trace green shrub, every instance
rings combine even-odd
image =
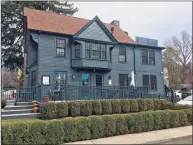
[[[69,115],[72,116],[80,116],[80,103],[77,101],[72,101],[74,102],[70,102],[68,103],[69,111]]]
[[[127,123],[129,133],[134,133],[135,125],[135,119],[133,115],[131,114],[127,114],[129,115],[125,115],[125,119]]]
[[[101,101],[92,101],[92,110],[93,108],[92,113],[94,115],[101,115],[102,113],[102,106]]]
[[[80,101],[80,115],[83,116],[87,116],[92,115],[92,102],[90,101]]]
[[[162,120],[162,127],[163,129],[167,129],[170,128],[170,117],[171,117],[169,112],[167,111],[169,110],[166,110],[161,112]]]
[[[144,120],[143,116],[140,112],[139,114],[133,115],[135,120],[135,127],[134,132],[137,133],[145,131],[144,130],[145,123]]]
[[[137,101],[139,109],[140,112],[148,110],[147,109],[147,105],[145,100],[143,99],[137,99]]]
[[[116,122],[116,131],[117,135],[127,134],[128,133],[128,129],[127,122],[123,115],[117,115],[115,116]]]
[[[104,125],[104,119],[103,121],[102,117],[96,116],[89,116],[90,121],[91,125],[90,124],[91,139],[95,139],[100,138],[104,136],[103,134],[105,126],[104,127],[105,123]]]
[[[70,117],[67,117],[63,119],[49,120],[45,121],[41,120],[34,120],[12,121],[2,122],[2,131],[1,135],[3,144],[60,144],[73,141],[86,140],[117,135],[130,133],[134,133],[154,130],[188,125],[187,118],[189,115],[190,123],[192,122],[192,109],[184,109],[182,110],[164,110],[143,112],[132,114],[125,114],[103,115],[99,116],[79,117],[74,118]]]
[[[108,100],[101,100],[102,108],[102,114],[112,114],[112,109],[111,102]]]
[[[64,131],[62,127],[62,121],[60,120],[51,120],[51,122],[50,120],[48,124],[47,122],[46,131],[45,137],[46,143],[47,144],[59,144],[63,143],[64,137],[63,138]]]
[[[64,134],[62,135],[64,136],[63,141],[66,142],[70,142],[77,141],[77,135],[76,120],[74,118],[70,117],[60,120],[62,121],[62,126]]]
[[[91,133],[89,129],[90,125],[90,122],[88,117],[77,117],[76,119],[75,117],[76,126],[77,136],[77,140],[87,140],[91,139]]]
[[[41,121],[39,120],[37,121],[33,121],[29,123],[29,132],[28,132],[26,136],[25,134],[25,144],[46,144],[46,137],[45,139],[46,131],[46,125],[45,121]]]
[[[184,109],[181,111],[184,111],[186,113],[188,120],[189,124],[192,125],[192,109]]]
[[[162,125],[162,120],[161,111],[154,111],[156,112],[152,112],[152,113],[154,120],[154,125],[153,130],[157,130],[161,129]]]
[[[1,132],[2,132],[1,136],[2,142],[2,144],[12,144],[11,140],[12,142],[12,137],[11,126],[8,124],[2,124]]]
[[[161,100],[157,99],[152,100],[154,101],[154,110],[161,110]]]
[[[58,118],[62,118],[68,116],[68,104],[64,102],[59,102],[61,103],[56,103],[57,117]]]
[[[13,144],[25,144],[24,136],[25,138],[26,134],[27,136],[29,132],[28,128],[29,130],[28,125],[28,123],[23,121],[19,121],[21,122],[16,122],[13,124],[9,124],[10,126],[11,132],[12,136],[11,134],[11,139],[10,143]]]
[[[174,105],[172,105],[174,104],[166,100],[162,99],[161,100],[161,109],[163,110],[168,109],[172,109]]]
[[[112,111],[113,114],[117,114],[121,113],[121,107],[120,100],[109,100],[111,101]]]
[[[50,103],[45,104],[45,105],[42,111],[41,112],[41,118],[44,119],[55,119],[57,116],[57,110],[56,103],[52,102]]]
[[[183,111],[178,111],[179,115],[179,118],[180,126],[187,126],[188,124],[188,119],[186,113]]]
[[[130,111],[133,112],[138,112],[139,111],[139,107],[137,101],[135,99],[131,99],[130,101],[129,99],[130,105]]]
[[[116,121],[114,115],[106,115],[102,116],[102,117],[104,121],[104,127],[105,125],[104,132],[104,137],[107,137],[116,135]]]
[[[143,131],[149,131],[153,130],[154,124],[154,119],[152,114],[150,113],[152,112],[144,112],[140,114],[143,116],[144,122],[144,126]]]
[[[151,99],[145,99],[147,107],[147,110],[154,110],[155,109],[154,106],[154,101]]]
[[[124,113],[129,113],[130,111],[130,104],[129,100],[125,99],[121,100],[120,99],[121,108],[121,112]]]
[[[179,115],[178,111],[170,110],[169,110],[171,118],[170,116],[170,127],[172,128],[179,127],[180,126]]]

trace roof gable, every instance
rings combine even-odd
[[[109,31],[106,27],[101,21],[98,17],[99,16],[95,16],[95,17],[79,30],[74,36],[76,37],[92,39],[97,40],[112,42],[117,42],[117,41],[114,37]]]
[[[38,10],[28,8],[24,8],[24,16],[27,16],[27,28],[30,30],[37,30],[42,31],[55,33],[62,34],[73,35],[75,34],[83,28],[90,20],[79,18],[74,17],[70,16],[66,16],[61,14],[56,14],[52,12],[49,12]],[[111,24],[103,23],[109,32],[110,34],[111,32],[111,27],[114,27],[113,37],[120,43],[136,44],[134,40],[133,40],[118,26],[116,26]]]

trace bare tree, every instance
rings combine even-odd
[[[177,36],[172,36],[170,40],[168,40],[165,42],[165,46],[168,48],[169,47],[173,48],[172,51],[173,55],[175,58],[176,62],[180,64],[182,67],[181,66],[182,75],[181,82],[183,85],[186,78],[185,72],[188,66],[187,64],[189,63],[192,57],[192,39],[191,35],[189,35],[186,31],[182,31],[179,39]]]
[[[11,70],[6,68],[5,70],[5,68],[0,71],[2,71],[1,76],[2,74],[2,85],[5,87],[16,87],[19,83],[19,81],[17,79],[17,74],[16,70]]]

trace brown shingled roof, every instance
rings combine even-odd
[[[90,21],[90,20],[79,18],[74,17],[70,16],[66,16],[61,14],[57,14],[50,12],[42,11],[28,8],[24,8],[24,16],[27,16],[27,27],[28,29],[44,31],[57,33],[74,35],[77,32],[86,24]],[[136,44],[134,40],[133,40],[118,26],[113,25],[104,23],[104,24],[111,33],[111,27],[114,27],[114,30],[113,35],[117,41],[121,43],[125,43]]]

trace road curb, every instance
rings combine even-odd
[[[182,139],[188,137],[192,137],[192,135],[184,135],[186,136],[176,137],[175,137],[167,139],[163,139],[155,141],[147,142],[143,143],[146,144],[164,144],[162,143],[173,141],[177,139]]]

